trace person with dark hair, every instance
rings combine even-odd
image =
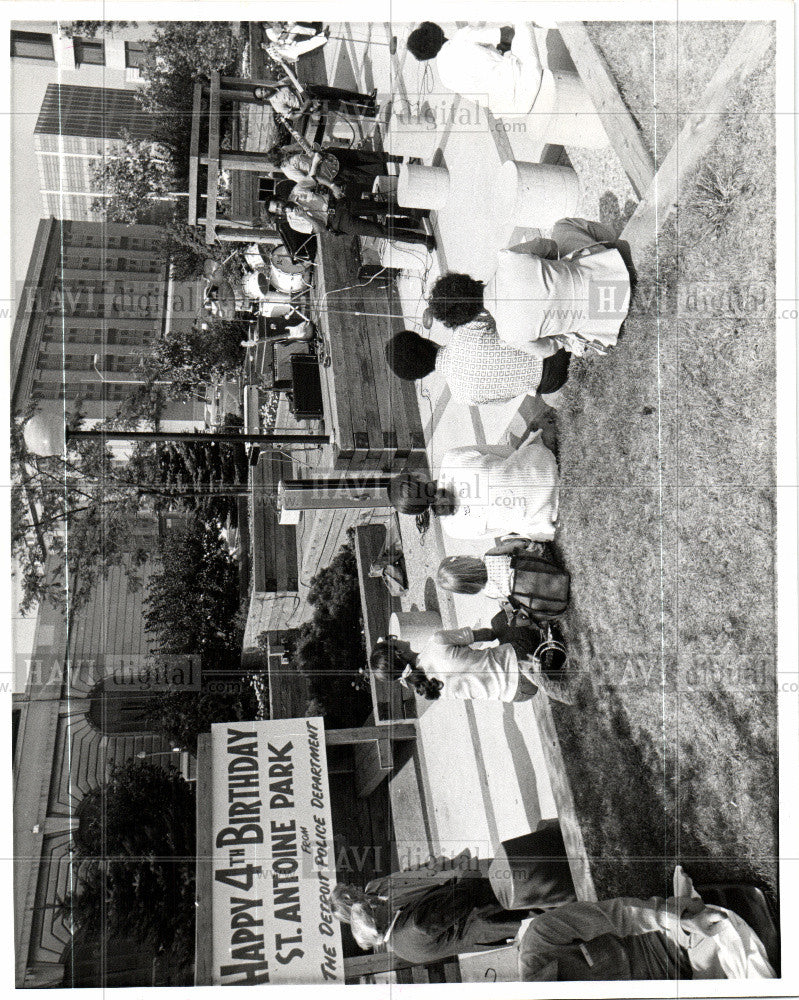
[[[456,30],[449,40],[440,26],[432,22],[424,22],[411,32],[407,40],[408,51],[419,61],[426,62],[435,59],[437,72],[442,84],[449,90],[486,107],[493,115],[524,115],[541,110],[549,111],[554,99],[554,77],[546,65],[546,50],[544,38],[537,39],[535,24],[520,22],[510,27],[466,27]]]
[[[551,355],[543,358],[511,347],[500,339],[492,316],[483,310],[474,320],[456,328],[446,345],[441,345],[413,331],[405,330],[396,334],[386,343],[385,352],[387,363],[396,376],[406,381],[416,381],[436,372],[444,378],[454,400],[469,405],[504,402],[526,393],[543,395],[556,392],[567,381],[570,353],[553,345]]]
[[[269,203],[269,213],[278,220],[285,219],[295,231],[303,233],[329,233],[373,237],[423,245],[429,252],[435,249],[435,237],[420,230],[409,228],[413,221],[405,217],[393,216],[391,203],[358,198],[351,190],[345,190],[341,198],[333,199],[325,192],[308,190],[295,185],[291,192],[291,200],[287,202],[276,198]],[[380,216],[385,216],[385,222],[377,221]]]
[[[370,657],[370,668],[375,678],[384,682],[396,681],[425,699],[433,701],[442,698],[512,702],[529,701],[540,691],[553,700],[566,704],[572,704],[562,680],[550,677],[542,672],[540,663],[534,655],[534,648],[539,642],[537,629],[504,630],[505,641],[493,646],[477,649],[473,644],[492,642],[500,637],[492,628],[461,628],[436,631],[419,653],[408,644],[392,636],[377,642]]]
[[[449,272],[435,281],[428,297],[428,307],[432,316],[446,327],[452,329],[468,324],[478,317],[484,309],[484,283],[465,274]]]
[[[494,860],[471,858],[468,849],[452,860],[442,857],[420,867],[372,879],[365,888],[338,883],[330,894],[333,913],[341,922],[349,924],[358,945],[365,950],[384,946],[404,960],[414,963],[431,962],[481,948],[501,945],[514,936],[531,910],[548,909],[575,898],[564,842],[557,823],[545,822],[534,832],[504,843]]]
[[[521,447],[476,445],[452,448],[443,456],[437,482],[432,482],[411,473],[396,474],[389,483],[388,493],[391,504],[400,513],[417,516],[429,511],[439,517],[443,533],[451,538],[485,540],[511,534],[542,542],[551,541],[555,535],[558,511],[559,485],[557,462],[553,453],[544,445],[539,429]]]

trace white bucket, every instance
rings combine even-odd
[[[554,98],[552,104],[550,117],[543,122],[543,132],[548,143],[585,148],[607,148],[610,144],[606,131],[582,80],[577,73],[566,71],[555,71],[554,76]]]
[[[497,199],[498,208],[505,220],[518,227],[534,227],[540,230],[548,230],[560,219],[574,215],[578,206],[580,197],[579,178],[571,167],[559,165],[540,164],[509,160],[502,165],[499,173]]]
[[[389,634],[394,635],[403,640],[408,642],[413,650],[418,652],[430,639],[434,633],[442,628],[441,616],[433,611],[418,611],[395,612],[390,616]]]
[[[445,208],[449,195],[449,174],[446,167],[436,167],[405,163],[401,165],[397,183],[397,203],[403,208],[437,210]]]

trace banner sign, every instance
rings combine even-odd
[[[213,983],[223,985],[274,983],[304,984],[345,981],[340,928],[331,911],[330,896],[336,879],[323,718],[298,719],[214,724],[211,733],[212,854],[213,858],[212,917]]]

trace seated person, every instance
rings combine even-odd
[[[437,282],[434,288],[453,296],[453,302],[446,312],[436,309],[437,314],[454,320],[457,300],[465,297],[466,307],[461,313],[447,344],[443,346],[410,330],[399,332],[386,343],[385,353],[387,362],[395,376],[408,381],[416,381],[436,372],[444,378],[454,400],[469,405],[505,402],[527,393],[545,396],[559,390],[567,382],[570,354],[551,343],[549,356],[544,354],[545,345],[541,344],[541,352],[535,355],[512,347],[499,338],[493,316],[485,310],[474,313],[470,300],[482,298],[483,285],[464,275],[457,275],[448,282],[446,289]]]
[[[482,595],[497,601],[506,602],[514,589],[514,571],[512,567],[512,556],[526,552],[545,557],[546,545],[519,535],[509,535],[502,539],[484,554],[482,559],[474,556],[460,555],[445,557],[439,565],[436,578],[439,586],[448,591],[468,595]]]
[[[432,864],[374,879],[364,888],[338,883],[331,894],[334,914],[340,921],[350,924],[357,943],[365,950],[383,945],[399,957],[413,963],[432,962],[483,947],[501,945],[514,936],[530,909],[544,909],[575,898],[563,841],[557,824],[541,824],[537,831],[508,843],[491,862],[470,859],[468,850],[454,859],[435,859]],[[514,909],[507,909],[507,902],[513,902]]]
[[[619,898],[596,902],[582,901],[572,902],[540,914],[525,922],[519,933],[519,972],[521,981],[576,981],[775,978],[776,974],[767,959],[764,946],[751,928],[735,912],[706,904],[693,891],[691,882],[678,866],[675,881],[680,876],[685,888],[668,899],[656,897],[649,899]]]
[[[437,484],[410,473],[393,476],[388,489],[390,502],[399,513],[417,515],[430,511],[439,517],[443,533],[450,538],[484,540],[511,533],[522,535],[537,541],[551,541],[555,535],[558,509],[559,482],[557,460],[541,439],[541,432],[537,431],[521,447],[477,445],[451,448],[442,458]]]
[[[424,62],[435,58],[439,78],[447,89],[486,107],[495,116],[524,115],[544,109],[549,112],[554,92],[554,79],[545,64],[547,49],[537,41],[535,25],[527,22],[514,24],[509,50],[503,53],[511,33],[511,28],[489,27],[478,28],[469,26],[459,29],[448,39],[439,25],[432,22],[423,22],[408,36],[407,49],[417,60]]]
[[[573,704],[562,679],[544,673],[534,653],[540,644],[540,634],[537,628],[504,630],[500,644],[475,649],[475,644],[492,642],[501,636],[491,628],[464,627],[437,631],[418,653],[408,643],[391,636],[375,645],[370,658],[370,668],[375,678],[385,683],[397,682],[426,700],[433,701],[443,698],[513,702],[530,701],[541,690],[543,695],[567,705]]]
[[[429,308],[432,315],[446,326],[457,330],[465,324],[480,321],[488,309],[496,325],[497,336],[508,345],[537,357],[548,357],[561,348],[580,355],[590,348],[602,354],[615,344],[629,307],[630,275],[619,250],[607,244],[613,242],[612,234],[599,224],[570,218],[558,222],[553,230],[553,241],[574,248],[558,261],[530,252],[527,244],[498,252],[498,265],[488,297],[483,284],[465,275],[450,273],[437,280],[430,293]]]

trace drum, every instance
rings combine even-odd
[[[270,279],[272,284],[277,290],[290,294],[296,294],[305,290],[308,286],[308,275],[311,264],[307,261],[293,261],[285,246],[279,245],[272,250],[270,257]]]
[[[269,255],[272,248],[271,244],[263,247],[257,243],[251,243],[246,249],[244,253],[245,260],[249,267],[254,270],[262,270],[267,269],[270,265],[270,259]]]
[[[246,297],[262,301],[266,299],[270,291],[270,284],[267,275],[262,271],[256,271],[247,276],[244,280],[243,285],[243,291]]]

